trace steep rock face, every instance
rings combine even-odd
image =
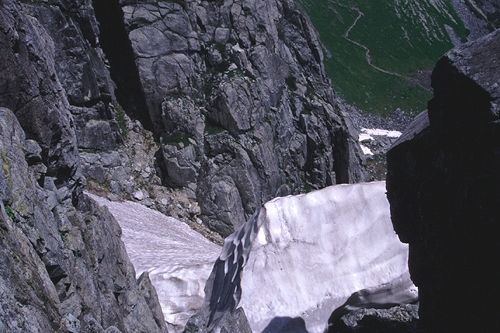
[[[143,94],[127,33],[121,15],[110,16],[98,23],[96,17],[101,13],[102,7],[109,1],[73,0],[54,0],[50,1],[35,0],[18,2],[25,12],[36,18],[51,40],[50,45],[44,52],[44,56],[50,58],[53,63],[56,75],[64,89],[61,93],[65,95],[75,129],[77,146],[82,158],[80,170],[87,180],[87,188],[94,192],[103,193],[114,199],[131,199],[137,197],[146,205],[188,222],[213,238],[220,238],[220,236],[197,223],[200,210],[195,200],[194,194],[181,190],[164,188],[155,167],[155,155],[159,148],[148,128],[151,128]],[[101,46],[106,46],[105,51],[109,61],[104,55]]]
[[[500,273],[493,263],[498,262],[500,250],[497,234],[499,217],[498,210],[500,203],[499,153],[500,113],[500,29],[491,34],[453,50],[439,61],[433,73],[434,98],[429,102],[428,113],[420,114],[388,154],[387,187],[394,227],[402,241],[410,243],[410,270],[412,277],[420,292],[420,316],[429,332],[464,331],[492,332],[500,330],[500,323],[494,303],[500,296],[498,285]]]
[[[77,183],[79,178],[79,163],[74,126],[71,116],[67,111],[69,106],[55,74],[55,60],[53,42],[37,20],[22,13],[13,14],[14,11],[21,11],[21,7],[10,1],[2,4],[2,33],[0,43],[1,57],[0,72],[2,76],[0,83],[0,105],[11,109],[16,115],[28,138],[37,141],[41,149],[39,153],[43,163],[47,168],[46,172],[47,176],[52,177],[58,187],[63,186],[70,187]]]
[[[56,74],[64,89],[74,119],[79,148],[86,149],[108,150],[115,148],[121,142],[120,131],[115,117],[117,104],[114,94],[114,86],[111,80],[98,39],[99,31],[90,0],[67,0],[39,1],[35,0],[21,4],[24,10],[42,25],[53,42],[52,57]]]
[[[81,174],[74,119],[70,112],[72,108],[56,72],[58,68],[55,43],[40,21],[30,15],[31,9],[11,0],[0,2],[0,128],[0,150],[2,162],[0,173],[1,222],[0,235],[0,260],[2,264],[0,275],[0,331],[17,332],[105,332],[165,332],[165,327],[156,296],[145,275],[138,283],[120,237],[121,229],[107,211],[97,208],[93,201],[81,193],[81,185],[84,181]]]
[[[7,109],[0,108],[1,151],[3,167],[0,177],[2,200],[1,207],[2,213],[1,250],[2,272],[0,278],[0,297],[2,304],[0,315],[0,328],[10,332],[103,332],[104,328],[116,327],[122,332],[166,332],[162,314],[154,311],[155,307],[159,307],[157,296],[153,288],[143,282],[148,277],[141,277],[141,285],[135,279],[135,273],[120,239],[121,231],[117,223],[108,212],[97,208],[93,201],[74,190],[68,198],[65,190],[56,188],[47,176],[43,189],[38,185],[34,176],[43,165],[39,155],[30,155],[30,148],[38,145],[33,141],[25,140],[24,133],[13,113]],[[37,164],[29,165],[32,160],[38,160]]]
[[[252,212],[264,202],[277,194],[289,194],[339,183],[357,181],[363,177],[360,165],[358,146],[352,136],[352,130],[331,88],[322,65],[322,52],[318,38],[309,21],[291,0],[267,1],[190,1],[120,1],[151,121],[162,145],[161,155],[164,180],[172,186],[189,188],[196,192],[205,222],[212,228],[225,235],[231,233],[235,226],[241,225]],[[108,2],[103,12],[109,15],[117,15],[116,0]]]

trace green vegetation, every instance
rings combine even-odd
[[[398,108],[414,113],[424,110],[432,93],[418,81],[416,74],[420,71],[430,71],[439,57],[453,46],[445,28],[452,29],[459,38],[464,39],[467,32],[448,0],[382,0],[378,1],[356,0],[300,0],[318,30],[323,44],[326,49],[325,66],[333,82],[335,89],[347,102],[367,111],[386,114]],[[367,59],[367,49],[371,59]]]
[[[205,131],[206,135],[213,135],[221,133],[225,131],[225,129],[220,125],[214,122],[208,121],[207,121],[205,125]]]
[[[186,145],[190,144],[189,140],[189,136],[187,134],[180,132],[175,132],[173,133],[164,133],[161,138],[161,143],[163,144],[167,144],[174,145],[182,143],[182,144]]]
[[[128,130],[126,117],[125,112],[121,105],[116,103],[115,107],[116,115],[116,120],[120,130],[120,134],[122,135],[124,139],[126,139],[128,135]]]
[[[5,206],[5,211],[9,218],[13,221],[15,220],[15,214],[13,210],[10,206]]]

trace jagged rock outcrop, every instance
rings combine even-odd
[[[418,327],[418,305],[410,304],[394,306],[387,309],[369,308],[358,309],[347,313],[334,323],[332,328],[328,333],[424,333]]]
[[[351,332],[362,333],[413,333],[422,332],[419,328],[418,303],[418,295],[408,273],[400,279],[390,283],[374,288],[364,289],[356,292],[348,298],[344,304],[333,312],[328,321],[328,331],[324,333],[347,333]]]
[[[95,2],[101,23],[111,16],[123,16],[128,32],[130,46],[124,45],[124,49],[132,48],[151,123],[157,136],[161,138],[161,164],[165,182],[171,186],[187,188],[196,193],[204,221],[213,229],[227,236],[251,215],[255,209],[277,194],[297,193],[338,183],[351,182],[362,179],[359,148],[352,134],[353,130],[332,90],[322,64],[323,56],[319,40],[310,22],[291,0],[213,1],[120,1]]]
[[[409,265],[412,279],[419,288],[420,300],[420,316],[428,332],[461,331],[494,332],[500,329],[496,303],[500,296],[498,285],[500,274],[495,264],[500,258],[500,243],[498,239],[498,229],[500,197],[500,179],[498,173],[500,166],[500,81],[500,29],[491,34],[451,51],[440,60],[434,70],[432,78],[434,97],[429,103],[428,112],[419,115],[388,154],[387,187],[394,227],[401,240],[410,244]]]
[[[103,53],[99,46],[99,31],[90,0],[68,0],[36,1],[22,2],[23,11],[36,18],[39,24],[43,26],[52,41],[52,59],[56,74],[63,87],[74,119],[79,148],[85,149],[108,150],[116,148],[121,141],[120,130],[116,117],[117,102],[114,96],[114,85],[111,80],[105,61]]]
[[[71,62],[67,70],[75,70],[75,78],[59,79],[62,72],[57,43],[51,33],[71,28],[71,20],[64,23],[68,16],[58,15],[58,5],[72,3],[68,1],[46,3],[48,10],[58,19],[50,22],[62,25],[47,31],[43,18],[46,12],[42,10],[34,14],[31,2],[21,4],[12,0],[2,0],[0,5],[0,149],[2,164],[0,172],[0,260],[2,268],[0,272],[0,332],[166,332],[156,295],[144,275],[138,283],[120,237],[121,230],[111,215],[82,194],[81,166],[76,134],[78,130],[71,112],[73,108],[66,96],[77,96],[82,92],[73,92],[71,83],[82,78]]]

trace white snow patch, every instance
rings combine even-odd
[[[360,146],[364,155],[368,155],[372,156],[374,155],[370,148],[362,144]]]
[[[129,256],[135,268],[137,276],[147,271],[157,292],[169,332],[177,333],[182,332],[187,321],[203,304],[205,295],[204,288],[215,261],[220,253],[222,248],[212,243],[184,223],[134,202],[112,202],[106,199],[87,193],[93,199],[100,205],[106,206],[119,223],[122,229],[122,238]]]
[[[366,134],[370,136],[384,136],[394,138],[399,138],[402,134],[400,131],[392,130],[378,129],[374,128],[370,129],[366,128],[362,128],[361,130],[362,134]]]
[[[252,246],[247,263],[242,272],[242,297],[240,302],[249,320],[253,332],[261,333],[274,317],[303,317],[309,333],[323,333],[331,312],[346,301],[351,294],[361,289],[370,288],[394,281],[407,274],[408,247],[401,243],[395,233],[390,219],[389,206],[386,196],[385,181],[363,184],[334,186],[307,194],[274,199],[265,205],[259,216],[260,229]]]
[[[371,149],[362,143],[372,141],[376,141],[375,136],[383,136],[391,138],[399,138],[402,134],[401,132],[393,130],[389,130],[373,128],[370,129],[366,128],[362,128],[358,138],[358,141],[361,143],[360,146],[364,155],[368,155],[373,156],[374,154]]]
[[[374,141],[375,139],[371,135],[364,133],[360,133],[359,138],[359,142],[370,141]]]

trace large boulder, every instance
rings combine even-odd
[[[410,258],[409,263],[411,275],[420,292],[420,315],[428,332],[461,331],[494,332],[500,330],[500,323],[495,302],[500,296],[498,285],[500,274],[494,263],[500,259],[500,243],[497,236],[498,230],[500,195],[500,179],[498,172],[500,165],[500,29],[491,34],[453,50],[444,56],[435,67],[432,77],[434,96],[429,103],[428,111],[418,116],[388,154],[387,187],[394,227],[401,240],[410,245]]]

